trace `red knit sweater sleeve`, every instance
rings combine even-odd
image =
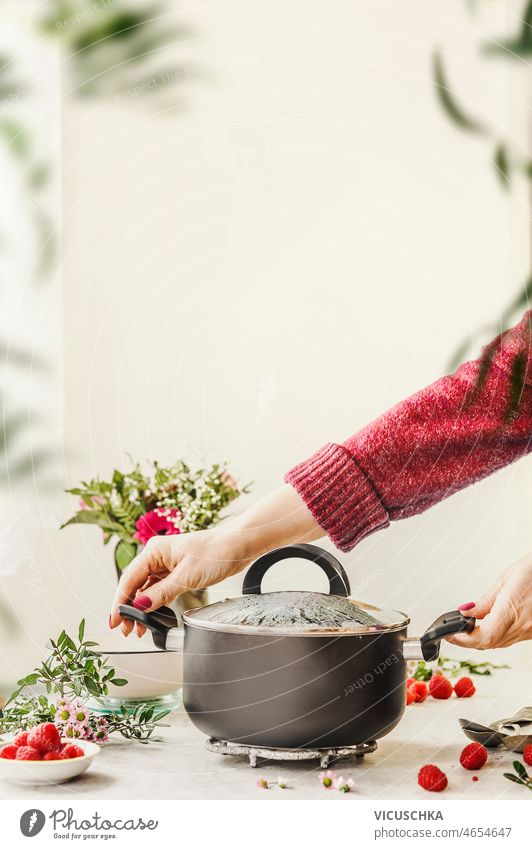
[[[285,480],[296,489],[317,521],[339,549],[347,551],[372,532],[388,526],[391,520],[406,518],[421,512],[454,493],[507,465],[532,450],[532,357],[531,342],[532,310],[517,325],[489,345],[494,352],[482,389],[477,393],[470,392],[477,384],[480,360],[465,363],[453,375],[444,377],[400,403],[341,444],[330,443],[286,474]],[[525,381],[518,414],[507,420],[511,365],[519,352],[525,357]]]

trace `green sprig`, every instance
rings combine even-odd
[[[25,730],[43,722],[54,722],[56,710],[54,701],[62,697],[77,697],[83,701],[91,697],[99,699],[108,694],[109,683],[119,687],[126,685],[128,680],[117,677],[115,669],[109,664],[108,659],[95,649],[98,643],[84,639],[85,631],[85,619],[79,625],[77,642],[63,630],[57,639],[50,641],[51,653],[43,663],[17,682],[17,688],[10,696],[6,704],[0,711],[0,733]],[[170,712],[166,710],[157,711],[153,706],[139,704],[131,714],[122,704],[117,712],[106,716],[108,733],[119,733],[126,738],[144,743],[149,741],[160,722]],[[35,691],[46,689],[46,695]]]
[[[504,773],[504,777],[513,782],[526,787],[530,790],[532,790],[532,776],[530,776],[521,762],[517,760],[513,762],[515,773]]]

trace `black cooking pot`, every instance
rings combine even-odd
[[[436,660],[442,636],[474,629],[475,621],[456,610],[440,616],[420,638],[407,638],[408,616],[397,611],[387,611],[350,599],[349,579],[340,563],[329,552],[305,543],[273,550],[253,563],[244,579],[242,596],[184,612],[184,706],[194,725],[211,737],[266,747],[304,747],[323,748],[352,745],[384,736],[398,723],[404,711],[406,699],[406,660],[414,659]],[[290,557],[307,558],[320,566],[329,578],[330,594],[303,592],[261,593],[261,582],[267,570],[276,562]],[[121,616],[141,623],[151,630],[157,648],[178,651],[183,650],[183,631],[178,629],[175,614],[166,607],[147,614],[128,605],[119,605]]]

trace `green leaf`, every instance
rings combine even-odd
[[[437,95],[441,105],[452,121],[463,130],[474,133],[481,133],[485,132],[485,128],[480,122],[468,117],[461,107],[459,106],[451,93],[446,77],[444,67],[442,54],[439,50],[435,50],[433,56],[433,72]]]
[[[81,644],[83,641],[85,630],[85,619],[82,619],[79,625],[78,632],[78,639]]]
[[[509,188],[510,184],[510,164],[506,148],[503,143],[499,143],[496,148],[494,158],[494,165],[500,181],[504,188]]]
[[[100,690],[98,686],[90,676],[84,676],[83,681],[84,685],[90,694],[98,696],[100,694]]]
[[[116,567],[121,572],[130,564],[137,554],[137,545],[120,540],[115,549],[114,556]]]
[[[128,679],[118,678],[114,678],[116,679],[111,679],[111,683],[119,687],[124,686],[128,683]]]
[[[516,760],[513,764],[515,770],[521,778],[526,780],[528,778],[528,774],[525,767],[523,765],[520,761]]]
[[[513,782],[517,783],[521,785],[523,783],[520,778],[513,774],[508,773],[504,773],[503,776],[507,779]]]
[[[96,525],[100,527],[104,530],[111,533],[122,533],[123,529],[121,525],[110,520],[105,512],[98,511],[82,510],[78,512],[60,527],[62,529],[70,525],[77,524],[83,524]]]
[[[18,159],[25,160],[29,157],[30,149],[29,138],[25,126],[19,121],[4,116],[0,118],[0,135],[7,140],[9,149]]]

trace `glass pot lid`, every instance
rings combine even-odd
[[[408,625],[409,619],[405,614],[394,610],[384,610],[349,597],[350,590],[348,577],[340,563],[328,552],[315,546],[300,544],[272,551],[257,560],[249,569],[244,579],[242,596],[219,601],[202,608],[192,609],[183,614],[183,620],[190,626],[226,632],[286,635],[358,634],[396,630]],[[266,572],[274,563],[290,557],[306,558],[318,564],[329,578],[330,594],[305,591],[282,591],[266,593],[261,593],[261,582]]]
[[[364,633],[398,629],[408,624],[408,617],[398,611],[384,610],[350,598],[306,591],[280,591],[257,595],[248,595],[216,602],[208,606],[187,611],[183,616],[185,622],[193,626],[228,632],[238,632],[288,634]]]

